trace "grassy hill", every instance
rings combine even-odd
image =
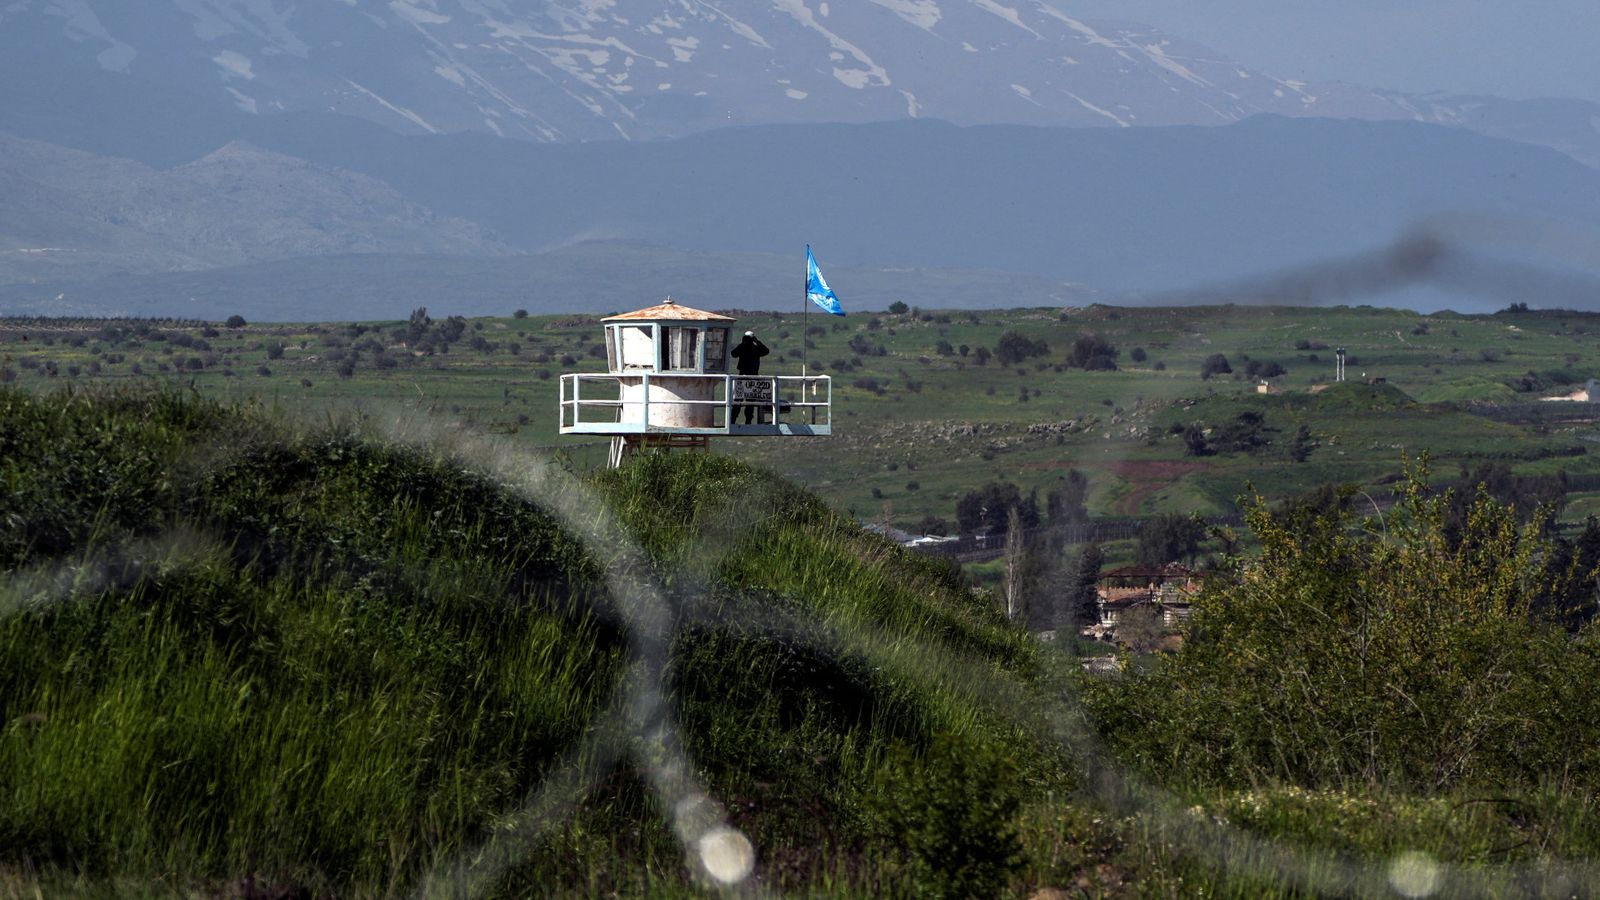
[[[756,842],[763,882],[793,887],[835,877],[869,886],[901,876],[873,824],[897,815],[896,778],[921,777],[940,746],[959,744],[957,796],[990,791],[997,813],[976,816],[959,839],[1005,854],[1022,782],[1067,785],[1061,758],[979,695],[981,684],[1026,692],[1037,678],[1037,651],[964,589],[954,571],[887,546],[792,487],[731,460],[713,457],[652,458],[584,484],[502,451],[333,426],[298,431],[258,409],[231,409],[173,393],[71,392],[42,399],[0,391],[0,570],[6,573],[0,636],[0,865],[45,866],[126,885],[206,890],[251,875],[329,895],[405,893],[432,876],[520,896],[529,890],[675,892],[693,883],[679,850],[728,824]],[[595,518],[611,521],[624,547],[596,543]],[[972,875],[929,870],[930,883]]]

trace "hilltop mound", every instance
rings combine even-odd
[[[798,488],[744,465],[713,456],[649,457],[581,483],[551,466],[483,445],[383,438],[348,426],[297,430],[258,410],[233,409],[171,393],[29,395],[0,390],[0,610],[0,865],[46,865],[139,882],[163,877],[206,891],[240,877],[327,894],[392,894],[444,876],[495,894],[680,891],[691,879],[739,875],[742,833],[751,839],[762,884],[797,889],[843,871],[893,893],[899,871],[958,893],[992,889],[1012,866],[1019,778],[1055,783],[1064,769],[1020,727],[989,711],[1008,691],[1023,695],[1036,667],[1032,645],[968,592],[957,572],[871,537]],[[896,829],[909,808],[949,800],[972,813],[921,849]],[[615,522],[612,543],[598,542],[594,523]]]
[[[1292,407],[1318,413],[1386,411],[1413,409],[1419,405],[1416,400],[1397,386],[1384,382],[1374,384],[1346,381],[1327,385],[1324,389],[1316,393],[1296,394],[1285,395]]]

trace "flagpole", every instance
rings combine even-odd
[[[810,248],[808,243],[807,247],[808,255],[808,270],[803,282],[802,299],[802,399],[804,399],[804,392],[806,383],[808,358],[808,324],[809,302],[809,256]]]

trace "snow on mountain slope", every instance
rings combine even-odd
[[[1223,124],[1257,113],[1373,118],[1431,118],[1400,98],[1342,85],[1313,86],[1273,79],[1190,43],[1138,26],[1097,24],[1072,17],[1068,0],[330,0],[296,3],[280,0],[13,0],[0,8],[0,50],[55,45],[85,65],[225,97],[244,112],[333,111],[356,115],[407,133],[474,131],[541,141],[669,138],[729,124],[797,122],[862,122],[926,116],[963,124],[1105,125]]]

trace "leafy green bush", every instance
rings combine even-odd
[[[1116,749],[1150,768],[1202,783],[1237,785],[1276,779],[1311,785],[1361,784],[1431,791],[1459,786],[1537,784],[1550,780],[1591,788],[1600,783],[1600,711],[1589,688],[1600,676],[1600,647],[1591,635],[1574,636],[1535,614],[1532,601],[1541,589],[1548,546],[1538,536],[1538,522],[1520,526],[1514,510],[1480,496],[1456,536],[1447,533],[1448,496],[1430,496],[1418,477],[1403,484],[1401,503],[1383,522],[1364,525],[1339,504],[1273,515],[1259,499],[1247,517],[1262,552],[1209,582],[1196,604],[1184,648],[1149,674],[1085,684],[1085,698]]]
[[[1021,790],[1018,773],[1012,763],[988,744],[946,733],[938,735],[920,756],[905,744],[893,748],[878,771],[867,801],[867,832],[885,853],[898,856],[905,867],[910,890],[915,896],[935,898],[993,897],[1000,894],[1022,862],[1016,822],[1021,806]]]

